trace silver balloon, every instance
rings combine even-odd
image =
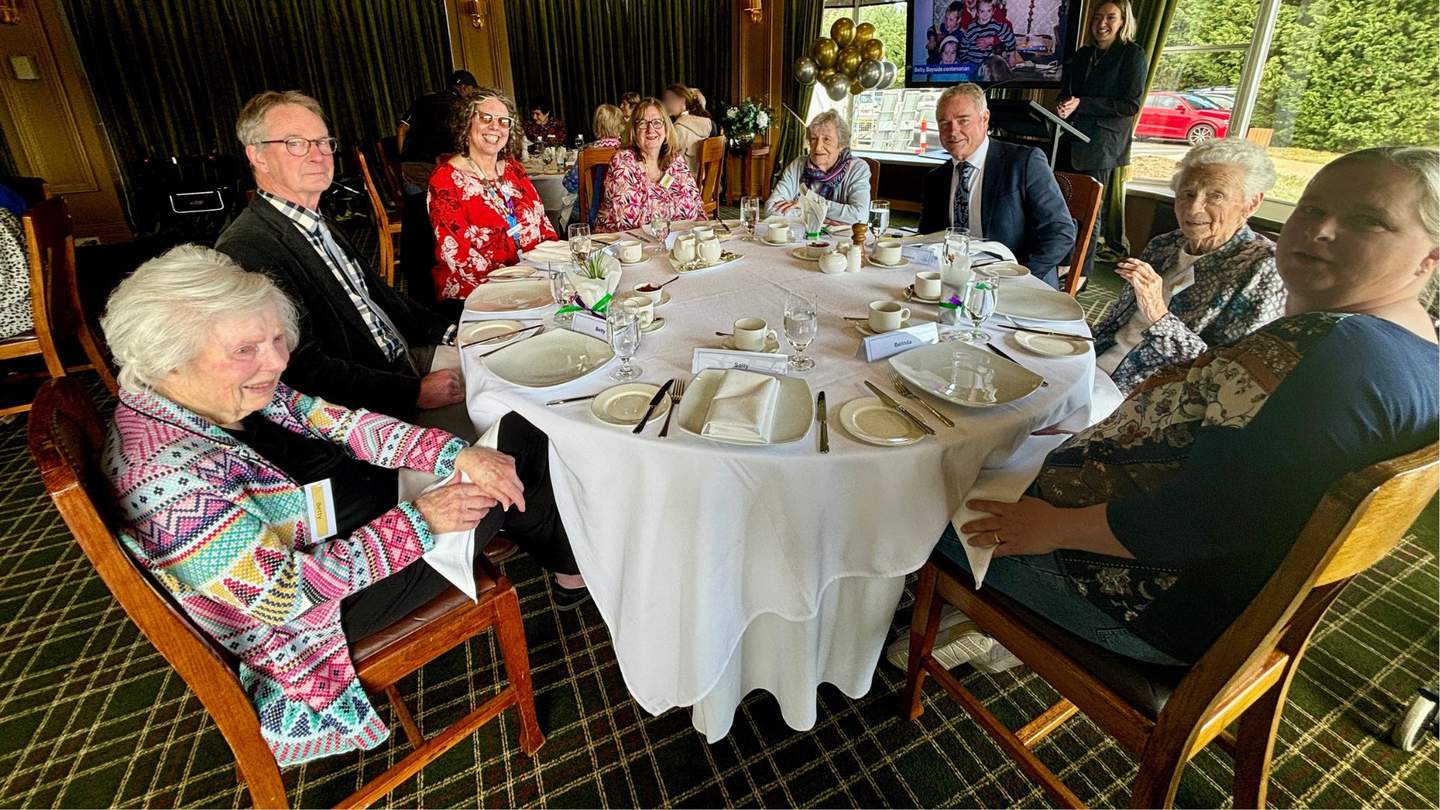
[[[809,84],[815,81],[819,70],[818,65],[813,58],[806,56],[802,56],[795,61],[793,68],[793,75],[796,80],[803,84]]]
[[[846,98],[849,93],[851,79],[845,75],[840,73],[836,73],[825,82],[825,90],[830,99],[834,101],[840,101]]]
[[[881,77],[875,89],[880,90],[884,90],[890,88],[894,83],[897,77],[897,67],[894,62],[887,60],[880,61],[881,73]]]
[[[872,89],[878,86],[883,76],[883,70],[880,62],[876,60],[863,60],[857,71],[856,80],[861,86],[867,89]]]

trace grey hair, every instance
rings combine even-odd
[[[1420,193],[1418,214],[1434,245],[1440,245],[1440,150],[1433,147],[1407,146],[1380,146],[1360,150],[1345,155],[1328,164],[1326,168],[1347,162],[1361,160],[1369,160],[1385,162],[1405,172],[1414,182]]]
[[[324,121],[325,117],[322,107],[314,98],[299,91],[267,91],[258,94],[247,101],[240,111],[236,126],[236,135],[242,145],[254,145],[267,138],[264,128],[266,115],[273,109],[279,106],[290,104],[301,106]]]
[[[835,128],[841,148],[848,148],[850,144],[851,132],[849,125],[836,110],[827,110],[817,115],[806,127],[807,135],[817,132],[821,127],[829,125]]]
[[[218,320],[247,316],[274,306],[291,349],[298,341],[297,309],[287,296],[265,275],[244,270],[226,255],[200,245],[180,245],[146,262],[120,284],[110,296],[100,323],[119,371],[118,382],[129,391],[153,390],[169,374],[197,357]]]
[[[1277,177],[1274,165],[1263,147],[1240,138],[1224,138],[1204,142],[1189,149],[1179,163],[1170,181],[1171,189],[1177,191],[1186,173],[1201,166],[1214,165],[1239,166],[1243,175],[1242,187],[1247,199],[1268,192],[1275,185]]]
[[[942,92],[936,103],[936,111],[940,110],[942,106],[957,97],[967,97],[974,101],[977,111],[982,114],[988,112],[988,104],[984,90],[974,83],[966,82],[951,86]]]

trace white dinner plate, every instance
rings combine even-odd
[[[1043,378],[1023,367],[982,348],[959,342],[946,342],[918,347],[890,358],[889,362],[905,380],[924,391],[951,402],[968,407],[987,407],[1006,404],[1022,399],[1042,386]]]
[[[515,334],[519,330],[523,329],[524,325],[520,321],[512,320],[485,320],[466,324],[460,327],[456,336],[458,345],[465,346],[481,341],[491,341],[484,345],[492,348],[498,348],[508,343],[502,336]]]
[[[917,443],[925,435],[901,414],[874,397],[862,397],[848,401],[842,406],[839,413],[839,423],[852,436],[862,442],[882,446],[903,446]]]
[[[484,358],[485,366],[498,377],[519,386],[530,388],[549,388],[579,379],[605,366],[614,356],[613,350],[604,341],[566,329],[558,329],[516,342],[506,348]]]
[[[1072,357],[1084,355],[1090,350],[1090,343],[1080,338],[1074,338],[1044,335],[1016,331],[1011,333],[1016,342],[1023,348],[1034,353],[1054,357]]]
[[[592,400],[591,412],[600,421],[614,426],[632,427],[638,423],[656,394],[659,390],[659,386],[647,383],[626,383],[613,386],[603,391]],[[671,407],[670,396],[665,396],[651,414],[651,421],[664,416]]]
[[[466,299],[464,307],[467,311],[488,314],[513,314],[530,313],[550,306],[552,302],[549,279],[522,279],[524,280],[478,285]]]
[[[721,269],[730,265],[740,258],[738,254],[730,251],[722,251],[720,259],[717,263],[708,265],[699,264],[699,259],[683,264],[669,257],[670,265],[677,274],[689,276],[694,275],[700,275]]]
[[[976,265],[975,269],[994,275],[1000,278],[1018,278],[1031,274],[1028,268],[1015,262],[1003,260],[982,265]]]
[[[814,402],[807,382],[799,377],[775,376],[780,385],[775,405],[770,445],[784,444],[800,440],[807,434],[814,419]],[[706,369],[698,374],[687,387],[678,407],[674,422],[683,430],[700,437],[711,401],[723,378],[724,369]],[[710,436],[701,437],[719,443],[757,446],[753,443],[731,441]]]
[[[778,337],[771,336],[767,335],[766,342],[763,348],[755,351],[767,353],[778,353],[780,346]],[[722,341],[722,348],[734,351],[752,351],[740,349],[735,345],[733,336],[727,336]]]
[[[1084,312],[1081,306],[1067,294],[1055,290],[1039,289],[1023,286],[1007,286],[996,293],[996,313],[1003,315],[1041,321],[1084,321]]]

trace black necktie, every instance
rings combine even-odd
[[[953,203],[953,210],[952,223],[956,227],[969,229],[970,225],[969,220],[969,202],[976,167],[968,162],[962,162],[955,165],[961,173],[956,194]]]

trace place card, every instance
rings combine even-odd
[[[788,356],[784,354],[707,348],[695,348],[692,355],[692,373],[696,374],[707,369],[741,369],[773,374],[784,375],[788,373]]]
[[[573,331],[608,342],[609,338],[607,320],[582,311],[577,311],[572,314],[572,318],[569,328]]]
[[[867,362],[872,362],[889,357],[919,346],[938,342],[938,328],[935,322],[925,322],[906,328],[863,338],[862,351]]]

